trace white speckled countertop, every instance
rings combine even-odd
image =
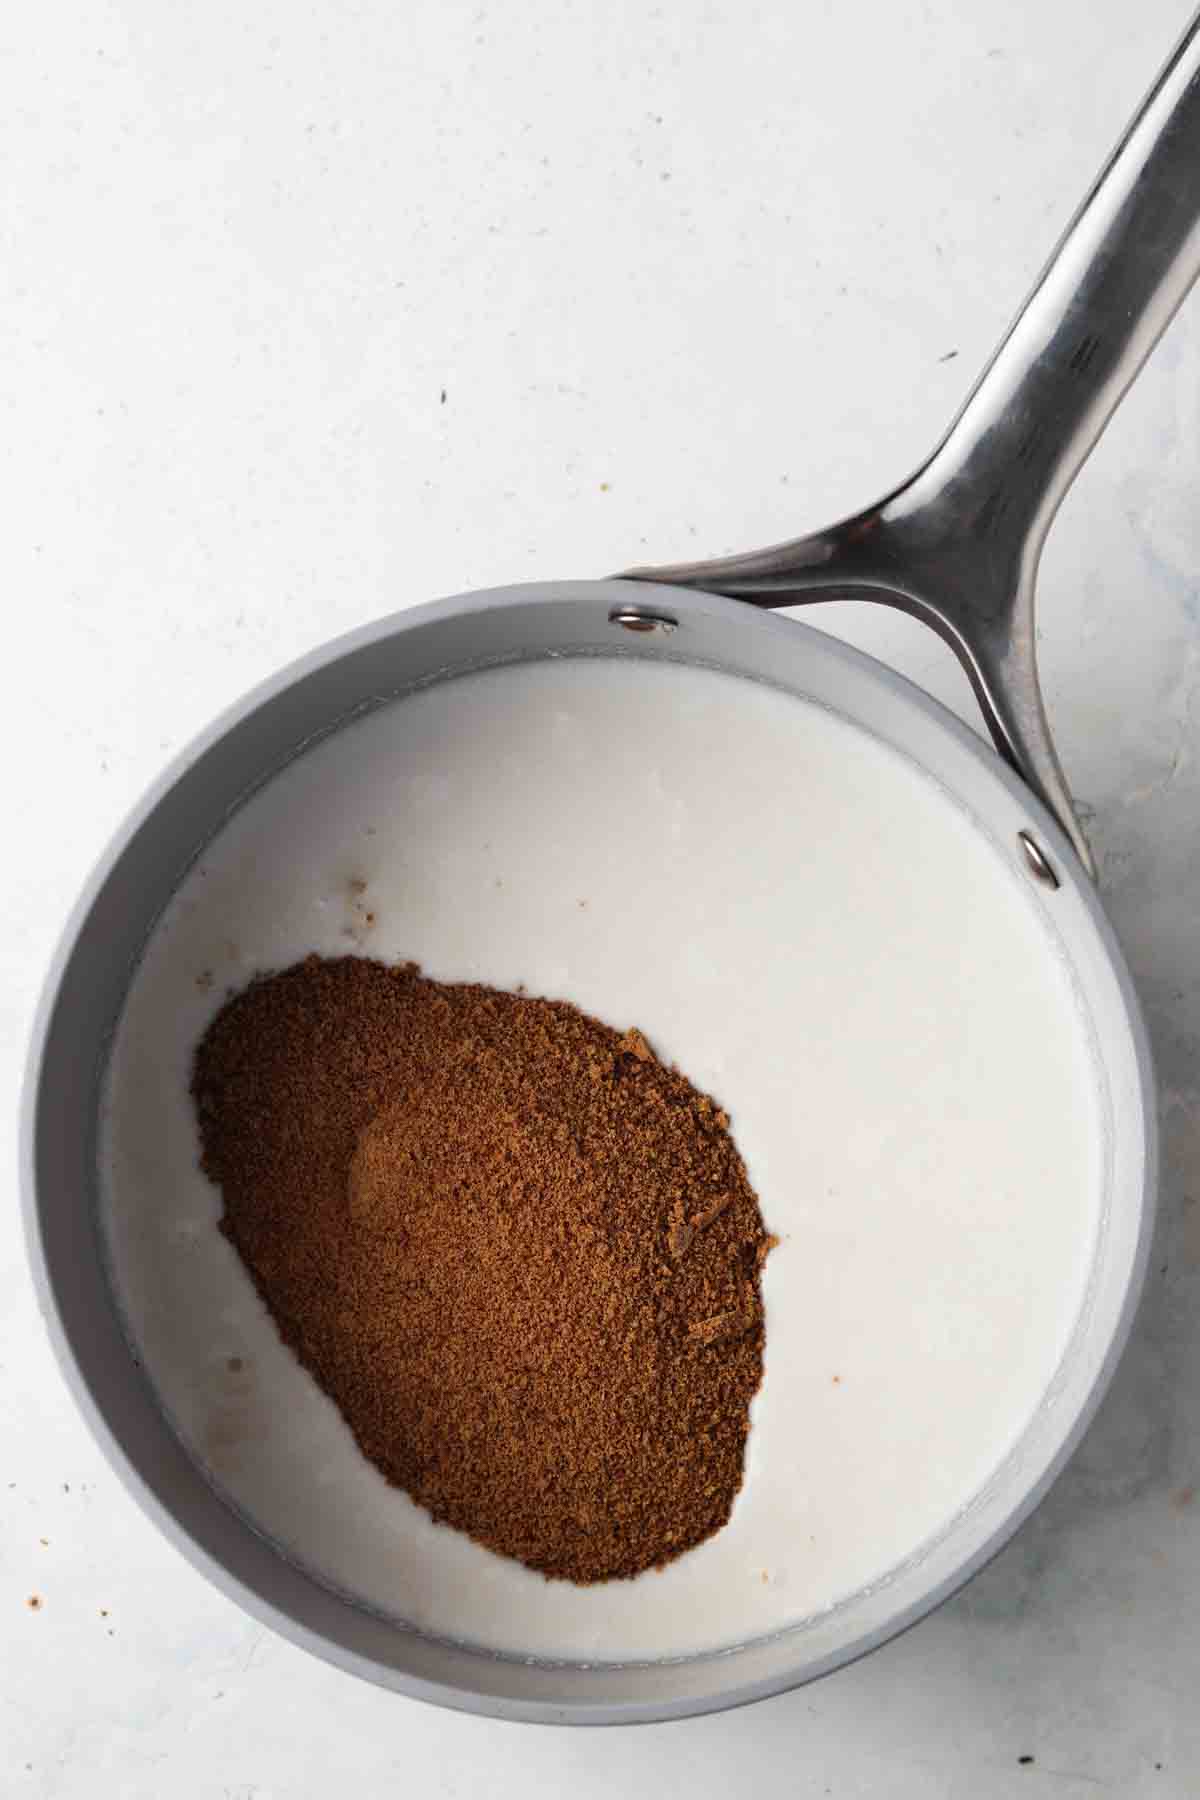
[[[489,4],[487,0],[266,0],[193,7],[49,0],[9,18],[0,47],[0,371],[6,667],[2,762],[11,845],[0,943],[4,1090],[15,1095],[33,996],[68,904],[110,831],[168,755],[244,688],[308,646],[395,606],[470,587],[750,546],[820,523],[885,488],[930,447],[1186,17],[1181,0],[897,0],[891,7],[694,0]],[[1200,1796],[1200,1097],[1200,300],[1170,331],[1067,503],[1044,558],[1041,619],[1048,705],[1100,859],[1104,893],[1146,1003],[1161,1078],[1165,1163],[1159,1243],[1136,1336],[1098,1421],[1046,1505],[962,1595],[890,1648],[821,1684],[738,1714],[609,1734],[539,1731],[449,1715],[358,1685],[260,1629],[206,1584],[143,1520],[85,1433],[51,1363],[26,1278],[13,1193],[0,1230],[0,1791],[32,1800],[289,1800],[328,1794],[741,1794],[991,1800],[991,1796]],[[844,609],[821,616],[971,713],[950,654],[908,622]]]

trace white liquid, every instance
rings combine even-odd
[[[1011,1448],[1046,1389],[1080,1308],[1103,1187],[1098,1084],[1066,973],[1020,877],[998,874],[997,853],[922,775],[858,729],[790,697],[722,675],[672,666],[554,661],[474,675],[388,706],[319,744],[253,797],[201,856],[158,926],[134,980],[114,1047],[105,1133],[108,1226],[120,1294],[149,1373],[184,1438],[233,1501],[289,1553],[338,1587],[431,1632],[517,1653],[594,1659],[672,1655],[745,1640],[820,1611],[904,1560],[972,1497]],[[618,1028],[638,1024],[661,1054],[726,1105],[767,1225],[783,1239],[765,1267],[766,1375],[754,1408],[745,1484],[727,1528],[662,1572],[585,1589],[546,1580],[433,1522],[364,1460],[334,1407],[282,1346],[235,1253],[216,1229],[220,1196],[200,1174],[188,1085],[192,1048],[230,987],[306,955],[355,952],[418,961],[428,974],[568,998]]]

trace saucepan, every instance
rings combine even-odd
[[[807,1681],[881,1644],[937,1605],[994,1554],[1041,1498],[1079,1440],[1106,1387],[1129,1331],[1146,1264],[1155,1192],[1154,1093],[1146,1040],[1132,986],[1095,889],[1092,859],[1047,732],[1035,666],[1034,584],[1041,545],[1062,495],[1200,267],[1200,24],[1191,25],[945,438],[916,475],[878,502],[832,528],[762,553],[590,581],[560,581],[475,593],[401,612],[319,649],[256,690],[194,742],[157,783],[118,835],[75,909],[43,994],[26,1085],[23,1150],[28,1242],[42,1310],[67,1382],[106,1453],[147,1514],[191,1560],[250,1613],[331,1662],[386,1686],[461,1709],[541,1722],[614,1723],[672,1717],[738,1704]],[[967,1508],[886,1576],[791,1628],[715,1653],[633,1663],[550,1662],[493,1654],[429,1636],[357,1604],[290,1561],[222,1499],[171,1428],[121,1326],[96,1225],[98,1108],[108,1048],[138,954],[188,865],[241,801],[312,742],[381,700],[498,663],[606,655],[620,678],[622,661],[696,664],[785,690],[866,733],[915,766],[990,845],[997,872],[1043,915],[1086,1021],[1103,1097],[1105,1199],[1084,1300],[1069,1345],[1020,1441]],[[904,609],[946,637],[968,671],[996,749],[883,665],[771,609],[850,596]]]

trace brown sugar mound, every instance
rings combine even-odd
[[[620,1034],[565,1003],[423,978],[415,967],[315,957],[244,989],[223,1006],[196,1051],[193,1081],[206,1172],[224,1193],[222,1228],[238,1251],[285,1340],[341,1410],[366,1457],[435,1517],[549,1576],[590,1584],[664,1565],[726,1523],[741,1481],[750,1402],[761,1381],[764,1331],[758,1269],[771,1244],[723,1111],[659,1061],[639,1032]]]

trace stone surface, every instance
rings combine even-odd
[[[68,904],[110,831],[163,761],[218,709],[279,663],[364,618],[448,591],[770,542],[868,499],[915,463],[943,426],[1184,19],[1177,1],[899,0],[889,8],[715,4],[337,4],[180,7],[51,0],[9,20],[0,124],[7,686],[0,726],[11,837],[0,939],[0,1066],[13,1092],[36,988]],[[1200,1647],[1200,612],[1200,308],[1193,301],[1163,343],[1067,502],[1044,559],[1041,620],[1047,700],[1100,857],[1104,893],[1147,1006],[1161,1080],[1165,1162],[1158,1246],[1136,1338],[1092,1432],[1045,1506],[962,1596],[877,1656],[817,1686],[735,1715],[609,1734],[538,1732],[438,1713],[355,1684],[260,1630],[193,1573],[137,1513],[76,1418],[48,1356],[25,1276],[12,1195],[0,1233],[0,1683],[6,1794],[280,1800],[332,1791],[552,1795],[757,1792],[841,1797],[1188,1796],[1200,1793],[1195,1674]],[[949,654],[905,621],[831,610],[823,617],[970,712]]]

